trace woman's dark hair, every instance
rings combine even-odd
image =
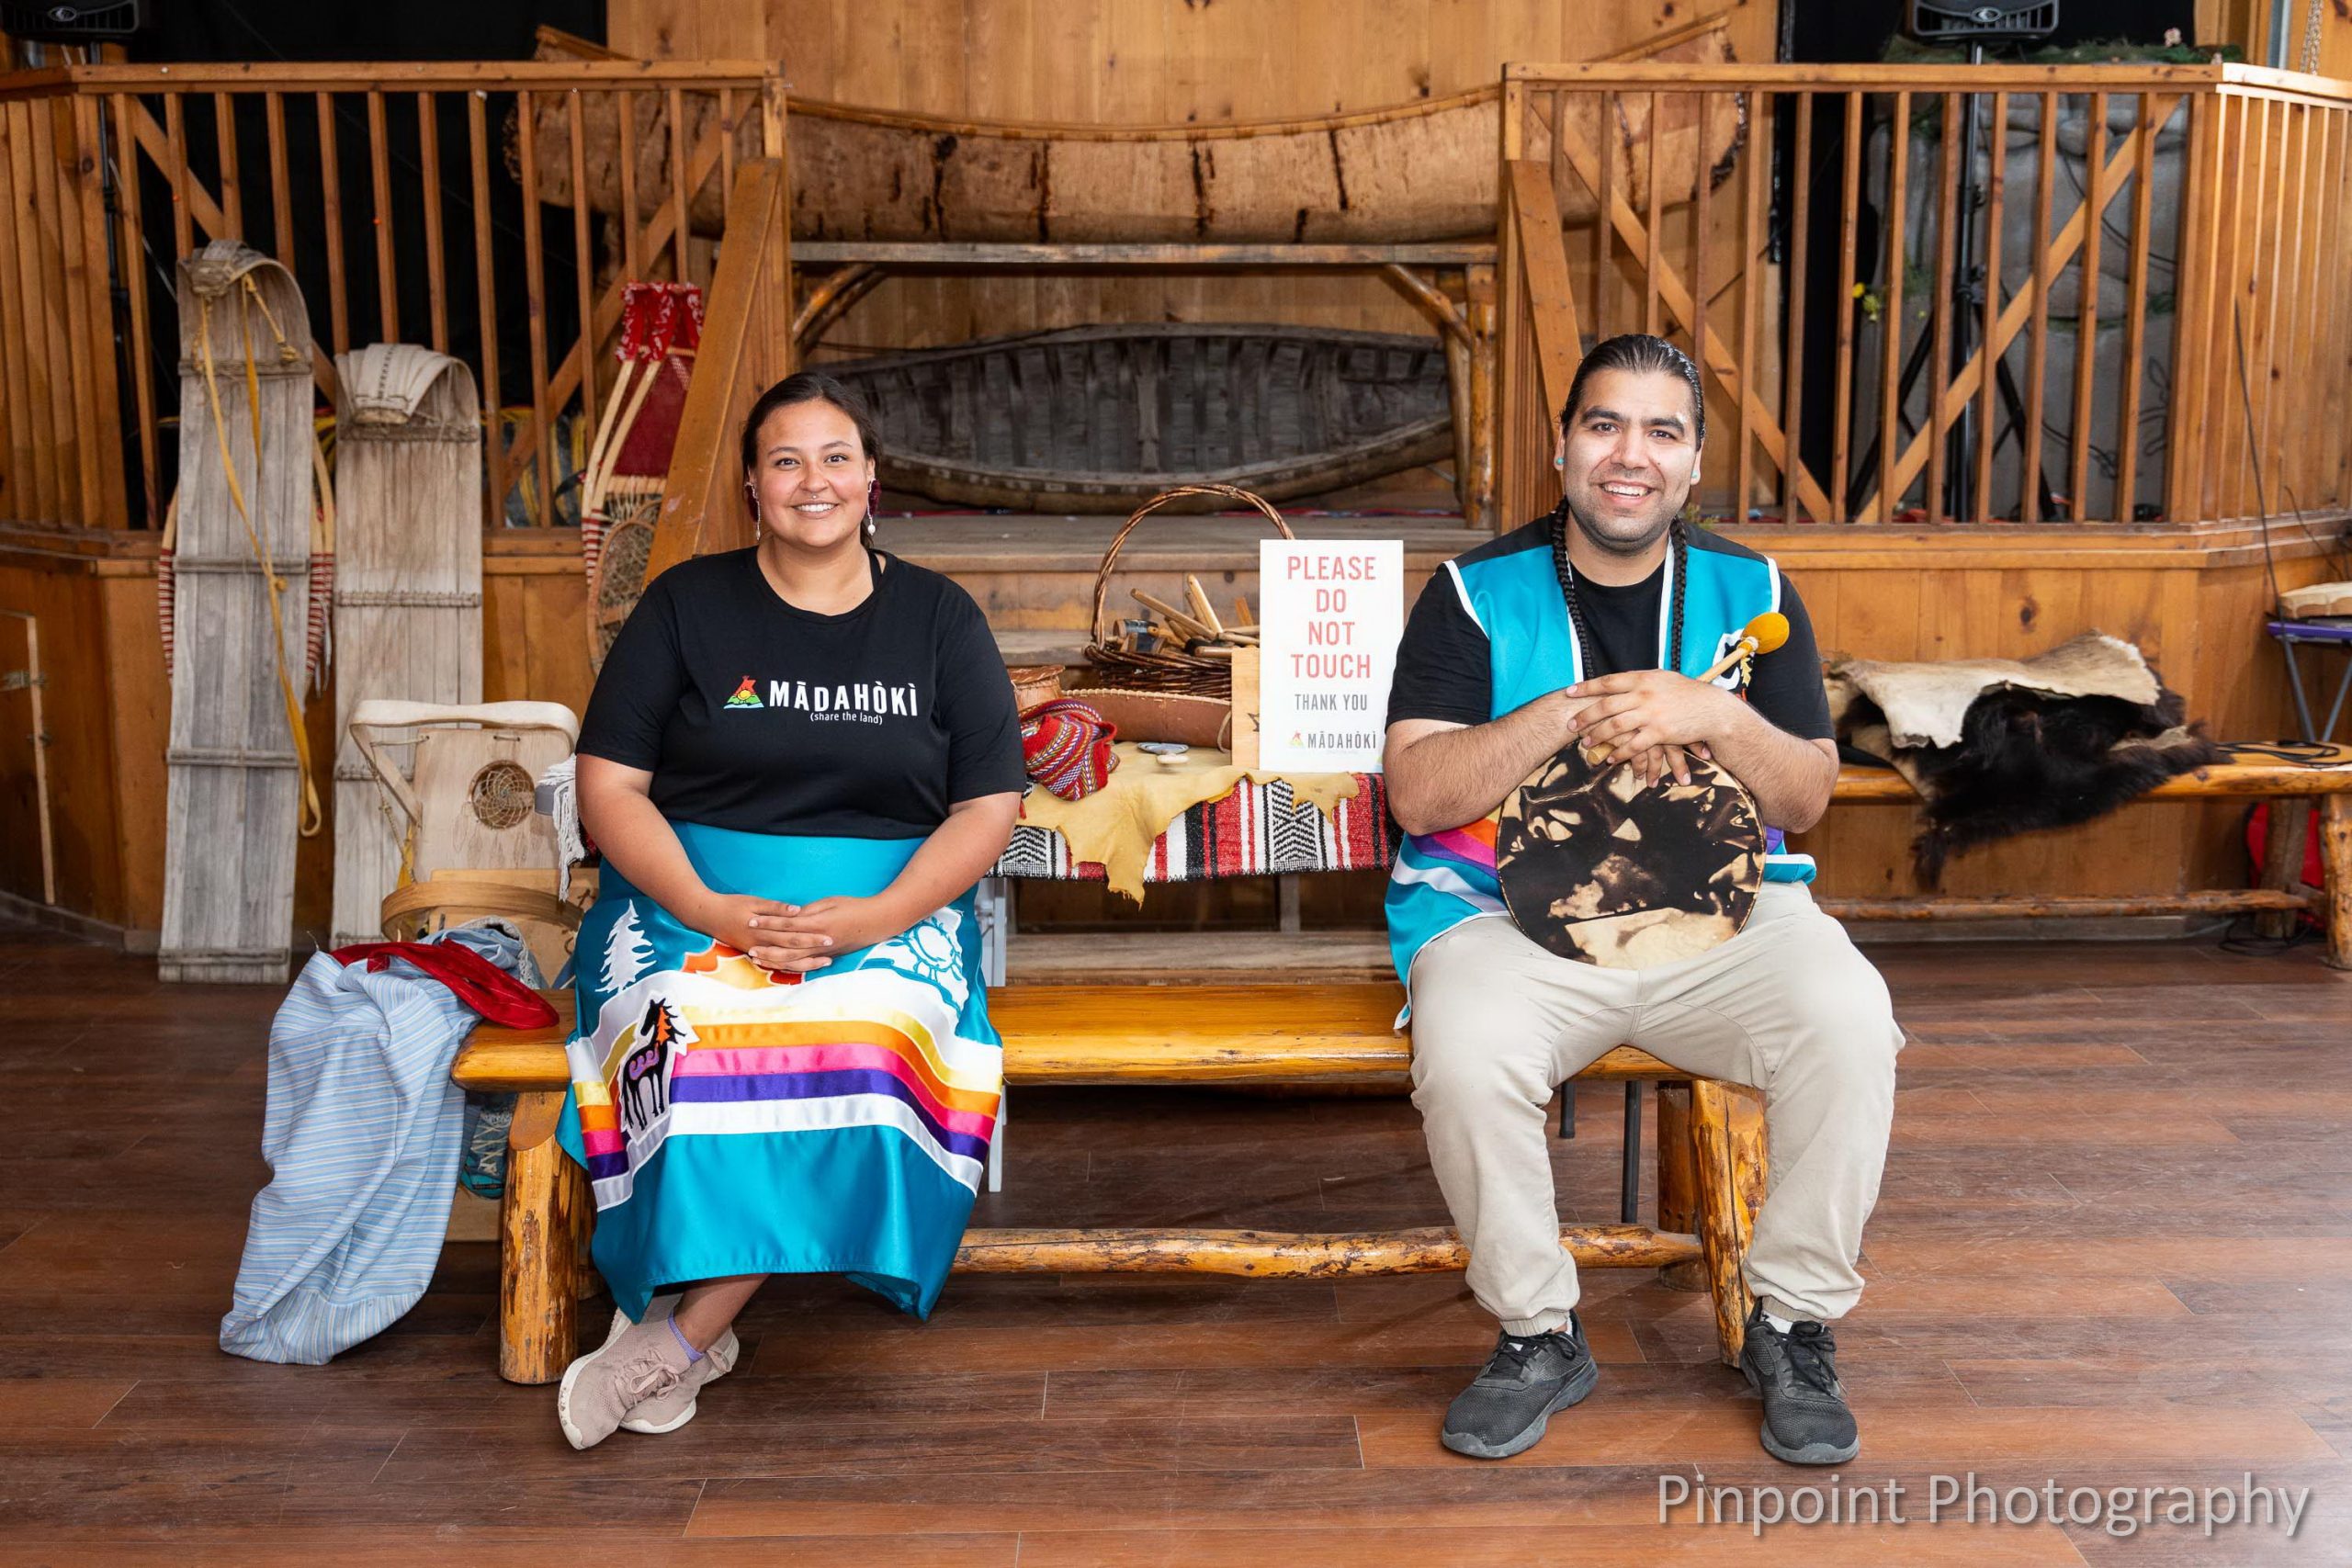
[[[757,434],[767,417],[778,409],[813,401],[830,404],[848,417],[855,427],[865,457],[878,462],[882,453],[878,424],[865,397],[841,379],[820,371],[801,371],[787,377],[764,390],[750,410],[741,431],[741,456],[746,478],[757,468]]]
[[[1694,412],[1693,446],[1703,446],[1705,421],[1703,390],[1700,371],[1691,359],[1668,340],[1648,334],[1626,333],[1602,341],[1585,355],[1572,380],[1566,403],[1559,415],[1560,428],[1565,432],[1582,403],[1589,377],[1604,369],[1641,372],[1664,371],[1680,375],[1690,389]]]

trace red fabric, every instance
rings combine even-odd
[[[616,358],[658,359],[675,352],[696,352],[704,321],[704,302],[699,287],[655,281],[632,281],[625,286],[622,310],[621,337]]]
[[[380,972],[395,957],[409,962],[448,988],[462,1002],[492,1023],[516,1029],[543,1028],[556,1024],[559,1016],[543,998],[479,954],[458,944],[402,942],[355,944],[333,951],[332,956],[342,964],[364,962],[370,972]]]
[[[1042,786],[1059,797],[1075,801],[1103,788],[1117,761],[1111,746],[1117,730],[1096,710],[1077,699],[1062,698],[1038,705],[1021,715],[1020,728],[1025,772]]]
[[[2299,881],[2311,887],[2325,887],[2321,851],[2322,841],[2318,805],[2292,806],[2289,808],[2307,810],[2310,818],[2305,838],[2305,853]],[[2257,886],[2266,862],[2272,802],[2265,802],[2256,806],[2249,814],[2246,826],[2246,841]]]
[[[654,379],[622,441],[611,469],[616,476],[650,478],[665,476],[670,466],[704,321],[704,296],[695,286],[639,281],[625,286],[619,358],[655,363]]]

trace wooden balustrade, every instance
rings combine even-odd
[[[593,433],[625,280],[645,276],[711,283],[713,247],[689,237],[684,218],[697,200],[723,200],[743,143],[781,155],[786,100],[773,64],[579,62],[71,66],[0,75],[0,517],[95,526],[158,525],[173,479],[159,429],[175,417],[176,312],[168,284],[175,257],[211,239],[236,239],[269,252],[297,275],[313,309],[318,385],[333,392],[333,355],[376,341],[420,342],[469,361],[485,389],[485,520],[496,519],[520,478],[533,523],[553,523],[566,476],[557,450]],[[610,215],[542,203],[538,141],[554,128],[571,191],[616,176],[624,197]],[[444,186],[445,156],[469,172]]]
[[[761,391],[791,371],[793,362],[790,196],[786,160],[780,155],[743,162],[735,178],[725,213],[726,245],[720,257],[695,367],[680,417],[679,434],[645,580],[650,582],[667,568],[702,553],[752,544],[753,524],[744,498],[737,434]]]
[[[1588,338],[1653,327],[1693,350],[1708,387],[1707,505],[1720,514],[1849,523],[2175,523],[2352,509],[2345,444],[2330,438],[2352,374],[2352,314],[2334,267],[2352,156],[2352,85],[2239,66],[1814,66],[1601,64],[1510,67],[1505,87],[1496,451],[1505,521],[1549,506],[1551,412]],[[608,382],[601,365],[627,276],[712,277],[709,214],[740,197],[746,168],[783,155],[784,93],[771,65],[577,61],[466,64],[60,67],[0,79],[0,517],[103,526],[158,523],[168,491],[176,311],[163,277],[175,254],[212,238],[243,238],[293,268],[316,315],[319,384],[332,390],[332,354],[380,338],[424,342],[469,361],[486,389],[486,519],[520,480],[537,523],[556,520],[566,436],[583,441]]]
[[[1854,523],[2180,523],[2352,509],[2345,442],[2334,436],[2352,366],[2352,318],[2335,254],[2352,158],[2352,84],[2237,66],[1803,66],[1592,64],[1509,68],[1503,112],[1505,224],[1497,482],[1510,521],[1548,510],[1556,362],[1573,363],[1589,341],[1632,329],[1663,332],[1693,355],[1708,385],[1707,508],[1728,516]],[[1734,146],[1708,169],[1691,151]],[[1563,231],[1558,213],[1596,213]]]

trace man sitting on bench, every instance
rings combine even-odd
[[[1855,1263],[1884,1164],[1900,1038],[1883,979],[1810,897],[1811,858],[1781,852],[1781,829],[1804,830],[1826,810],[1838,770],[1817,654],[1804,608],[1772,561],[1679,521],[1698,478],[1705,420],[1699,371],[1660,338],[1628,334],[1598,344],[1578,367],[1562,418],[1555,458],[1566,495],[1554,513],[1449,561],[1419,599],[1398,649],[1385,752],[1392,810],[1408,837],[1386,897],[1392,946],[1411,1002],[1415,1090],[1437,1179],[1469,1251],[1468,1284],[1503,1330],[1487,1368],[1448,1410],[1442,1440],[1456,1452],[1494,1459],[1521,1452],[1542,1438],[1549,1416],[1585,1398],[1598,1379],[1577,1312],[1577,1271],[1560,1242],[1544,1118],[1554,1089],[1617,1043],[1631,1043],[1690,1072],[1758,1088],[1765,1096],[1771,1193],[1755,1224],[1744,1274],[1757,1303],[1747,1322],[1743,1370],[1763,1396],[1762,1446],[1787,1462],[1833,1465],[1857,1456],[1858,1431],[1835,1371],[1830,1322],[1850,1310],[1862,1290]],[[1635,761],[1645,784],[1689,777],[1692,755],[1708,759],[1746,785],[1768,828],[1765,882],[1744,930],[1704,951],[1645,968],[1605,967],[1556,955],[1515,926],[1499,890],[1494,816],[1520,784],[1574,739]],[[1698,681],[1757,614],[1776,609],[1791,623],[1786,645],[1755,660],[1750,682]]]

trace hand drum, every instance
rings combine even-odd
[[[1505,901],[1515,923],[1531,939],[1563,957],[1615,968],[1645,969],[1694,955],[1735,935],[1748,919],[1762,882],[1765,837],[1753,798],[1730,774],[1695,756],[1690,759],[1690,784],[1668,777],[1648,788],[1626,762],[1595,763],[1573,742],[1532,773],[1501,807],[1497,841],[1498,868]]]

